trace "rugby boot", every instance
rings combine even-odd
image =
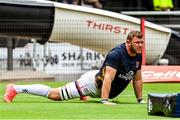
[[[13,87],[14,84],[9,84],[6,86],[6,90],[4,96],[4,101],[8,103],[11,103],[12,102],[14,97],[15,97],[17,93]]]

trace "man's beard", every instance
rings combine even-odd
[[[137,51],[131,43],[130,50],[131,52],[137,54]]]

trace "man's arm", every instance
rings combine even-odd
[[[136,73],[135,77],[133,81],[133,85],[135,94],[137,99],[139,103],[142,102],[143,99],[142,94],[143,83],[142,79],[141,70],[138,70]]]
[[[111,88],[111,84],[115,76],[117,70],[109,66],[106,66],[106,69],[104,78],[101,91],[101,95],[102,103],[106,103],[105,102],[109,103],[108,100]]]

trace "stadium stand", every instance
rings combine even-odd
[[[120,0],[122,1],[116,0],[105,0],[105,4],[103,9],[104,9],[116,12],[127,11],[152,11],[154,10],[153,1],[154,0]],[[172,10],[180,10],[180,1],[178,0],[172,0],[174,7]]]
[[[169,60],[168,63],[168,65],[180,65],[180,54],[179,56],[180,49],[179,51],[180,43],[180,21],[179,23],[180,16],[180,12],[178,11],[180,8],[180,1],[176,0],[173,0],[174,4],[174,8],[173,11],[165,11],[167,12],[161,11],[151,11],[154,10],[152,2],[152,0],[147,0],[144,2],[145,0],[128,0],[130,1],[124,0],[120,0],[122,1],[116,0],[100,0],[104,2],[104,4],[103,9],[110,10],[116,12],[120,12],[127,15],[135,17],[140,18],[143,16],[146,20],[172,29],[173,31],[173,33],[171,37],[172,38],[170,41],[166,51],[163,57],[164,58]],[[13,40],[12,48],[19,47],[17,46],[22,47],[28,43],[30,41],[20,40]],[[4,42],[6,38],[2,38],[4,37],[0,38],[0,47],[6,47],[8,44],[5,42]],[[5,75],[8,76],[8,74]],[[65,79],[64,76],[63,79]]]
[[[176,0],[172,0],[174,6],[175,7],[170,10],[172,11],[155,11],[154,8],[153,4],[153,0],[129,0],[131,1],[124,0],[118,1],[120,0],[106,0],[106,4],[104,5],[103,9],[112,11],[124,14],[135,17],[139,18],[143,17],[148,21],[170,28],[175,31],[173,34],[167,49],[163,57],[164,58],[169,59],[169,65],[179,65],[180,63],[180,57],[178,48],[180,47],[180,39],[179,35],[180,31],[180,11],[179,13],[180,7],[180,1]]]

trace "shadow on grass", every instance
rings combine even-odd
[[[79,104],[83,103],[81,104],[86,103],[87,104],[96,103],[100,104],[102,102],[99,100],[90,100],[86,101],[80,100],[74,100],[60,101],[46,100],[37,100],[39,101],[29,100],[26,101],[22,100],[24,101],[16,100],[14,102],[13,100],[12,104],[15,103],[56,103],[54,104],[60,103],[58,104],[64,103],[68,103],[66,104],[71,103],[81,103]],[[111,101],[117,104],[138,104],[135,102],[125,102],[115,101]],[[4,101],[0,101],[0,103],[6,103]],[[11,104],[12,103],[7,103],[7,104]]]

